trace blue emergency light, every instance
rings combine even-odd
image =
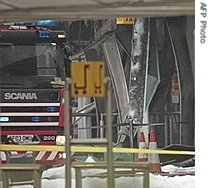
[[[56,107],[47,107],[47,112],[56,112]]]
[[[6,117],[0,116],[0,122],[9,122],[9,117]]]
[[[35,122],[40,122],[41,121],[41,117],[37,116],[33,117],[32,116],[32,121]]]
[[[33,26],[37,26],[41,27],[41,26],[45,27],[50,26],[58,26],[59,24],[59,22],[58,21],[50,20],[38,20],[40,21],[32,22],[16,22],[15,25],[24,25]]]
[[[59,22],[58,21],[48,20],[40,20],[36,22],[31,23],[33,24],[31,25],[40,26],[55,26],[59,25]]]

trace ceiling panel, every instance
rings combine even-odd
[[[33,8],[33,9],[45,7],[45,8],[50,7],[58,7],[69,6],[82,5],[84,4],[89,6],[98,4],[97,3],[91,0],[1,0],[0,4],[5,4],[14,8],[15,10],[15,8],[19,9],[19,8],[23,9],[28,8]]]
[[[146,17],[159,16],[167,16],[190,15],[194,15],[195,11],[195,0],[130,0],[0,0],[0,23],[14,22],[21,21],[31,21],[43,19],[63,20],[80,19],[95,19],[115,17],[130,16],[142,16]]]

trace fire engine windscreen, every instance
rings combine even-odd
[[[0,76],[1,88],[7,88],[9,85],[10,89],[12,85],[16,88],[18,86],[24,85],[24,88],[33,88],[37,86],[40,86],[40,82],[45,83],[50,85],[50,81],[54,80],[54,77],[59,77],[63,79],[65,75],[64,66],[64,55],[63,50],[61,46],[54,43],[43,43],[22,45],[18,44],[8,43],[0,43]]]

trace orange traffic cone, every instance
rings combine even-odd
[[[160,163],[159,154],[152,153],[148,155],[148,162],[151,166],[150,167],[150,171],[153,172],[161,172],[161,168]],[[156,140],[155,133],[152,129],[150,133],[150,138],[149,149],[157,149],[157,144]]]
[[[139,149],[146,149],[146,146],[144,134],[143,132],[140,133],[139,142]],[[148,162],[148,155],[144,153],[139,153],[138,156],[138,162]]]

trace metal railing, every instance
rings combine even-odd
[[[41,188],[41,180],[42,172],[46,169],[45,165],[35,163],[35,159],[34,152],[29,153],[20,155],[16,154],[10,154],[8,151],[7,158],[7,164],[1,164],[0,167],[0,173],[3,183],[3,188],[7,188],[11,186],[27,185],[31,185],[35,188]]]
[[[163,147],[174,144],[182,144],[182,130],[183,126],[186,126],[194,124],[196,122],[181,122],[180,119],[180,112],[150,112],[149,117],[149,123],[138,124],[134,124],[133,125],[132,120],[125,123],[120,123],[112,124],[112,128],[117,128],[118,132],[121,126],[125,126],[129,125],[131,131],[129,131],[130,141],[130,147],[132,148],[134,144],[132,137],[133,133],[132,128],[137,126],[140,127],[146,126],[151,127],[148,129],[157,129],[161,128],[161,135],[157,135],[157,137],[161,137],[165,139],[164,140],[162,146]],[[103,138],[104,132],[105,127],[106,129],[106,124],[104,124],[104,117],[107,113],[103,113],[102,115],[101,113],[100,125],[92,126],[93,127],[79,128],[72,128],[73,130],[86,129],[100,129],[100,137]],[[117,113],[112,113],[112,116],[116,116],[119,114]],[[83,114],[86,115],[90,115],[88,114]]]
[[[180,116],[181,116],[179,111],[175,111],[173,112],[150,112],[149,116],[149,120],[151,123],[152,124],[160,124],[160,126],[164,126],[165,127],[161,130],[164,132],[164,146],[166,146],[174,144],[183,144],[182,138],[183,136],[182,130],[184,126],[188,126],[196,124],[195,123],[194,121],[188,122],[182,122]],[[153,127],[155,128],[154,125]]]
[[[66,131],[68,134],[66,134],[66,151],[68,155],[67,154],[66,163],[66,188],[71,188],[71,176],[69,170],[72,166],[71,159],[70,160],[71,152],[71,148],[69,151],[70,146],[73,144],[105,144],[107,147],[107,159],[106,166],[108,170],[108,175],[107,186],[110,187],[114,188],[115,186],[114,177],[113,162],[112,141],[112,116],[111,112],[112,107],[111,96],[111,83],[109,78],[107,78],[105,82],[106,86],[106,121],[107,125],[106,130],[106,138],[102,138],[82,139],[69,139],[69,117],[68,116],[65,120],[65,126],[68,127]],[[69,87],[70,83],[68,79],[66,85],[66,90],[65,101],[69,101]],[[76,182],[81,182],[81,177],[77,170]],[[70,114],[68,112],[68,106],[69,106],[68,102],[66,102],[66,106],[65,111],[66,109],[66,114]],[[80,168],[85,167],[80,165]]]
[[[121,171],[114,170],[114,175],[112,178],[124,176],[129,176],[131,177],[136,176],[136,173],[141,172],[143,172],[144,177],[143,178],[143,188],[149,188],[149,164],[147,163],[128,162],[115,162],[114,161],[113,166],[114,169],[119,168],[128,168],[128,170],[119,170]],[[81,170],[84,169],[91,168],[96,169],[97,168],[103,169],[107,168],[107,165],[108,164],[100,162],[102,163],[96,162],[98,163],[73,163],[72,165],[76,172],[76,188],[82,188],[82,175]],[[90,177],[93,177],[103,178],[107,177],[107,173],[103,173],[101,174],[97,174],[93,176]],[[110,188],[109,185],[108,188]],[[111,188],[113,188],[112,186]],[[140,186],[141,188],[141,185]]]

